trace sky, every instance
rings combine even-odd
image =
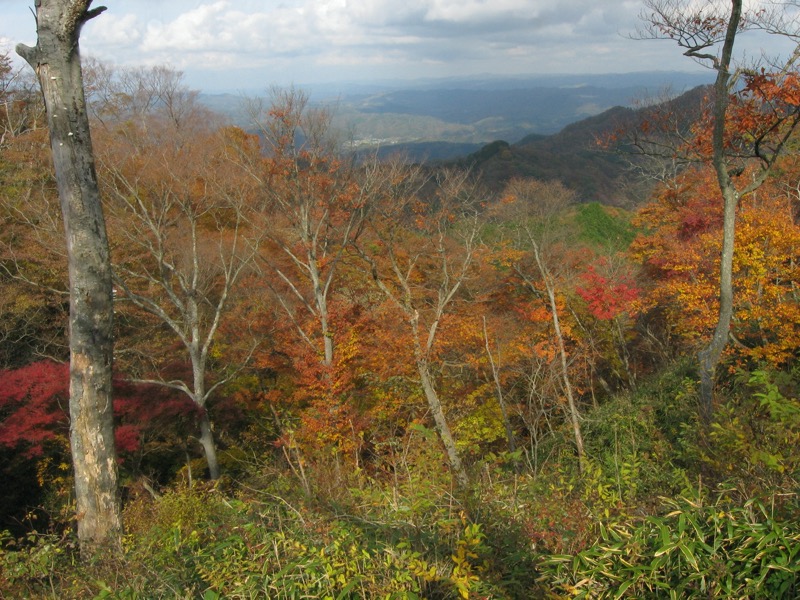
[[[183,71],[188,85],[208,92],[262,89],[275,85],[449,77],[480,74],[515,75],[622,73],[645,71],[698,71],[702,68],[683,55],[679,47],[670,41],[631,39],[644,6],[639,0],[110,0],[93,4],[107,6],[108,10],[85,26],[81,38],[81,53],[122,66],[167,65]],[[0,0],[0,50],[13,48],[17,42],[35,44],[36,36],[31,0]],[[777,45],[775,52],[785,52],[786,42]],[[759,42],[753,41],[752,52],[756,52]]]

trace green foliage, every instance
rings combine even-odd
[[[658,374],[631,392],[631,402],[634,409],[643,413],[641,417],[652,422],[645,434],[650,435],[654,433],[667,446],[662,449],[663,455],[656,460],[669,460],[674,468],[680,470],[688,470],[697,466],[699,453],[698,444],[699,435],[698,412],[698,394],[695,367],[692,359],[681,359],[667,366]]]
[[[151,543],[141,544],[142,536],[137,536],[127,553],[127,560],[137,562],[147,559],[157,566],[158,580],[124,585],[114,590],[106,584],[106,597],[137,597],[145,589],[172,589],[213,598],[329,598],[333,599],[442,597],[447,598],[468,598],[471,591],[487,586],[482,577],[489,552],[479,525],[470,523],[463,519],[438,527],[444,538],[437,543],[448,545],[442,553],[425,554],[425,547],[400,534],[378,537],[379,530],[373,524],[351,520],[325,519],[304,510],[282,511],[266,507],[264,513],[256,514],[243,502],[227,501],[227,507],[208,520],[187,522],[182,511],[175,508],[175,500],[186,500],[186,506],[196,505],[196,496],[182,493],[164,503],[164,513],[158,512],[154,520],[158,525],[145,535]],[[173,520],[173,526],[165,529],[162,525]]]
[[[0,597],[35,597],[43,595],[53,588],[58,573],[66,570],[70,567],[69,545],[53,535],[31,533],[20,539],[14,539],[6,530],[0,533],[0,593]]]
[[[581,228],[580,236],[583,241],[591,245],[605,250],[621,252],[627,250],[634,238],[636,233],[630,222],[630,217],[621,210],[603,206],[598,202],[589,202],[578,207],[576,216],[576,220]]]
[[[125,537],[122,559],[100,555],[87,564],[78,561],[73,548],[49,536],[37,536],[14,546],[7,535],[0,559],[0,597],[32,597],[116,599],[191,598],[227,599],[248,598],[395,599],[536,598],[538,593],[531,554],[516,547],[517,556],[512,556],[508,538],[491,540],[483,525],[468,518],[462,506],[451,498],[439,507],[439,517],[417,526],[401,520],[386,520],[393,512],[374,510],[369,519],[345,512],[341,506],[333,510],[269,495],[269,503],[250,497],[238,500],[213,489],[177,489],[156,500],[142,496],[129,505],[125,515],[131,531]]]
[[[594,546],[573,556],[555,555],[545,558],[540,565],[545,577],[560,592],[576,598],[774,598],[795,598],[800,588],[800,523],[796,520],[777,520],[766,506],[754,499],[739,507],[730,505],[722,493],[714,502],[707,502],[699,493],[691,497],[682,496],[675,500],[663,499],[667,514],[643,518],[640,522],[602,526],[600,538]]]
[[[799,383],[793,374],[762,369],[751,372],[743,372],[738,375],[739,386],[719,408],[716,412],[709,436],[711,442],[703,455],[704,460],[723,476],[738,480],[751,494],[766,493],[797,486],[800,475],[800,403],[797,398]]]
[[[245,526],[198,549],[198,572],[213,591],[225,598],[267,597],[272,598],[354,598],[377,597],[384,592],[398,598],[413,598],[420,591],[420,577],[428,573],[427,565],[406,548],[371,547],[359,530],[336,521],[319,537],[296,529],[272,532]]]
[[[677,451],[661,429],[658,420],[658,401],[639,394],[625,394],[612,399],[599,407],[587,413],[584,428],[587,454],[589,458],[586,470],[580,479],[585,500],[599,513],[608,517],[612,513],[625,514],[646,499],[660,495],[670,495],[679,490],[683,483],[683,471],[671,462]]]

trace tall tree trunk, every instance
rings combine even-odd
[[[724,203],[723,222],[723,237],[720,263],[719,308],[718,319],[713,336],[708,345],[698,353],[698,358],[701,381],[701,417],[706,425],[710,422],[713,412],[713,396],[715,372],[728,341],[733,310],[733,263],[736,213],[739,199],[739,194],[728,172],[728,163],[726,159],[725,137],[726,117],[729,101],[731,78],[730,68],[735,37],[740,25],[742,9],[742,0],[731,0],[732,8],[721,56],[715,63],[717,74],[714,87],[714,121],[712,137],[713,155],[713,164]]]
[[[205,455],[209,472],[209,478],[214,481],[220,477],[220,470],[218,462],[216,449],[210,419],[207,410],[203,406],[200,421],[200,434],[199,441],[204,450]]]
[[[429,330],[427,344],[424,350],[419,340],[419,312],[408,307],[407,312],[414,340],[414,346],[415,360],[422,388],[432,415],[441,441],[445,448],[450,466],[460,487],[465,488],[469,482],[467,474],[462,463],[453,437],[445,416],[440,399],[434,385],[430,372],[428,354],[430,352],[437,327],[438,320],[434,321]]]
[[[330,317],[327,302],[327,296],[319,284],[315,276],[314,287],[315,300],[320,322],[321,331],[323,338],[323,363],[325,367],[329,369],[333,366],[334,358],[334,333],[330,327]]]
[[[535,259],[545,285],[558,348],[562,378],[562,383],[567,400],[568,414],[570,419],[579,462],[579,468],[582,474],[585,470],[585,453],[580,420],[580,416],[573,392],[569,372],[566,349],[560,324],[554,286],[549,271],[545,265],[540,254],[538,244],[531,238]]]
[[[108,243],[98,188],[84,95],[78,41],[83,24],[103,11],[105,7],[90,9],[91,0],[35,0],[38,41],[35,47],[17,45],[17,51],[36,71],[43,94],[47,114],[53,159],[62,211],[67,245],[70,295],[70,436],[75,482],[78,538],[85,555],[100,546],[118,546],[121,530],[117,463],[114,443],[112,386],[113,322],[112,281]]]
[[[445,448],[451,468],[460,487],[465,488],[468,484],[468,477],[461,461],[450,429],[444,414],[441,403],[432,381],[427,363],[423,360],[417,360],[417,365],[422,387],[424,392],[441,440]]]
[[[193,339],[190,349],[190,357],[193,368],[193,386],[190,396],[201,412],[199,421],[200,431],[199,441],[205,454],[210,480],[217,480],[220,476],[220,469],[218,464],[216,447],[209,413],[206,405],[207,397],[207,391],[205,379],[206,367],[206,353],[199,350],[199,334],[197,314],[197,307],[190,301],[190,307],[194,307],[193,313],[194,323],[192,335]]]

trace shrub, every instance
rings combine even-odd
[[[757,500],[750,500],[742,506],[729,506],[724,494],[720,494],[715,502],[707,503],[699,494],[694,497],[681,497],[676,500],[663,500],[668,512],[662,516],[645,517],[637,524],[619,524],[601,527],[600,539],[594,546],[573,556],[566,555],[546,557],[540,564],[545,580],[557,590],[576,598],[679,598],[684,599],[749,598],[794,599],[800,591],[800,521],[776,521],[770,510]]]

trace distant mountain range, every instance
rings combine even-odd
[[[641,178],[641,156],[628,150],[623,141],[610,149],[599,143],[613,133],[631,132],[637,129],[643,120],[648,118],[654,106],[646,106],[641,108],[615,107],[600,114],[570,124],[557,133],[547,136],[532,134],[513,144],[502,141],[495,141],[462,158],[452,159],[449,163],[467,167],[479,174],[489,188],[499,190],[513,177],[530,177],[542,180],[558,180],[576,191],[581,201],[596,201],[610,205],[632,206],[648,198],[653,180]],[[685,132],[700,117],[703,101],[711,90],[710,86],[698,86],[674,98],[665,101],[655,108],[665,114],[676,115],[676,127]]]
[[[599,114],[615,106],[631,106],[650,97],[660,95],[666,86],[678,93],[709,82],[709,74],[691,75],[679,73],[576,76],[556,76],[525,79],[482,79],[448,80],[412,87],[359,95],[343,95],[337,102],[336,123],[354,132],[354,143],[360,146],[380,144],[385,145],[431,142],[472,143],[488,142],[499,139],[515,142],[531,134],[553,134],[575,121]]]
[[[544,179],[560,179],[578,191],[582,199],[614,204],[630,203],[631,190],[624,172],[628,162],[621,156],[598,151],[594,142],[597,133],[622,119],[633,119],[634,109],[668,95],[675,96],[713,81],[712,73],[649,72],[645,73],[590,75],[556,75],[529,77],[478,77],[311,86],[308,90],[312,102],[333,107],[334,127],[344,132],[355,152],[377,152],[383,155],[399,153],[414,161],[447,161],[469,165],[481,171],[489,185],[497,186],[513,176],[531,176]],[[234,122],[247,128],[243,96],[201,94],[200,100],[214,110],[226,115]]]
[[[521,77],[478,77],[392,82],[324,84],[307,88],[312,101],[333,107],[335,126],[348,133],[357,148],[441,142],[478,145],[500,139],[513,143],[531,134],[554,134],[572,122],[595,115],[615,106],[632,106],[638,101],[661,94],[666,87],[677,93],[711,82],[711,73],[652,72],[644,73],[589,75],[556,75]],[[242,126],[247,127],[242,95],[228,94],[200,94],[201,101],[217,112],[223,113]],[[445,151],[440,145],[438,153]]]

